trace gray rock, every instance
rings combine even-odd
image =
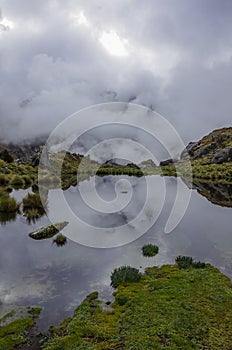
[[[198,142],[191,142],[186,146],[186,150],[190,153],[192,150],[198,146]]]
[[[162,161],[160,162],[160,166],[174,165],[174,163],[173,159],[167,159],[169,160]]]
[[[140,169],[139,166],[135,165],[137,164],[132,163],[128,163],[126,166],[130,168],[139,169]]]
[[[139,164],[139,167],[142,169],[147,168],[151,168],[156,167],[156,164],[152,161],[154,160],[149,159],[149,160],[144,161]]]
[[[198,142],[190,142],[186,147],[181,154],[180,158],[183,159],[189,156],[193,156],[194,155],[194,151],[199,147]]]
[[[213,144],[209,144],[200,149],[199,150],[193,157],[194,161],[196,159],[205,157],[207,155],[211,154],[212,152],[215,148],[215,144],[211,143]]]
[[[31,165],[34,167],[38,166],[40,161],[40,155],[39,154],[35,154],[32,158],[31,161]]]
[[[4,167],[0,169],[0,172],[4,174],[9,174],[9,169],[6,167]]]
[[[213,158],[212,163],[216,164],[220,164],[228,162],[232,162],[232,148],[226,148],[222,150],[221,151],[216,153]]]

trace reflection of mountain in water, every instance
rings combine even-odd
[[[197,192],[208,199],[211,203],[225,207],[232,207],[232,184],[212,183],[206,183],[194,182],[192,188],[197,190]]]

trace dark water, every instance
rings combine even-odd
[[[43,310],[38,323],[39,330],[46,330],[51,324],[56,325],[65,317],[72,314],[77,305],[83,300],[88,293],[97,290],[105,301],[112,300],[110,284],[110,273],[114,268],[125,264],[137,267],[142,271],[145,267],[169,263],[173,263],[177,254],[189,255],[198,260],[209,262],[216,266],[224,273],[232,278],[232,240],[231,221],[232,213],[231,186],[199,184],[195,184],[195,190],[188,189],[193,193],[185,215],[179,225],[169,234],[164,234],[164,228],[175,198],[178,179],[172,178],[166,178],[166,196],[164,206],[158,219],[146,233],[129,244],[112,248],[103,249],[84,246],[69,239],[66,245],[62,247],[58,247],[53,243],[53,239],[37,241],[30,238],[28,233],[50,222],[46,216],[42,217],[33,224],[28,224],[24,216],[20,215],[6,223],[2,223],[0,229],[0,314],[4,314],[5,310],[24,305],[35,305],[42,306]],[[71,207],[75,215],[96,228],[96,241],[99,246],[102,242],[98,235],[98,228],[113,228],[127,223],[141,211],[146,197],[146,182],[144,178],[108,176],[103,178],[96,178],[96,189],[100,197],[106,201],[111,201],[116,198],[115,185],[117,181],[125,177],[131,184],[131,193],[126,184],[121,184],[119,190],[122,195],[121,204],[131,196],[130,202],[116,213],[99,213],[88,205],[83,203],[80,192],[88,192],[88,197],[90,201],[95,198],[91,191],[91,185],[89,181],[85,181],[76,187],[72,187],[65,191],[65,197],[67,202]],[[55,217],[56,221],[64,221],[65,213],[56,200],[56,190],[50,191],[48,207]],[[141,254],[141,246],[150,242],[160,246],[159,254],[153,258],[144,258]],[[64,231],[68,237],[76,235],[77,240],[83,242],[85,236],[79,227],[71,223]],[[155,194],[154,207],[158,206],[161,195],[160,177],[153,177],[152,190]],[[20,200],[26,195],[27,191],[20,190],[11,194]],[[128,237],[136,230],[132,225],[129,230]],[[115,241],[119,246],[121,238]],[[135,232],[135,237],[140,236]]]

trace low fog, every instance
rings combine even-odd
[[[22,140],[49,134],[57,124],[79,109],[95,104],[114,101],[131,102],[150,107],[168,119],[181,135],[185,143],[197,139],[216,128],[231,125],[232,97],[232,1],[228,0],[116,0],[68,1],[52,0],[31,1],[25,0],[2,0],[0,18],[0,115],[1,127],[0,140],[18,142]]]

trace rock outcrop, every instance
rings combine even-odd
[[[19,164],[25,164],[35,166],[39,165],[39,161],[41,149],[42,144],[34,143],[30,144],[32,145],[26,144],[22,144],[18,145],[14,144],[0,144],[0,159],[1,159],[8,163],[11,163],[15,161]]]
[[[185,159],[186,155],[189,155],[191,159],[203,165],[210,164],[220,164],[225,163],[232,162],[232,128],[222,128],[224,129],[219,129],[212,132],[197,142],[191,142],[187,145],[185,150],[181,153],[181,159]]]
[[[168,166],[172,165],[170,166],[174,165],[174,160],[172,159],[167,159],[169,160],[161,161],[160,164],[161,168],[163,166]]]

